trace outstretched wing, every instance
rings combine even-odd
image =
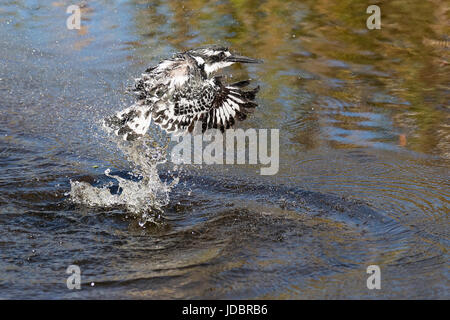
[[[226,86],[221,83],[220,76],[204,82],[201,86],[192,88],[186,87],[179,91],[175,92],[171,99],[167,101],[160,101],[154,105],[152,112],[152,118],[160,127],[168,132],[174,132],[178,133],[187,132],[192,132],[197,125],[201,125],[202,132],[213,128],[220,129],[222,132],[234,125],[236,119],[241,121],[246,119],[248,113],[252,111],[257,105],[254,101],[259,87],[249,91],[242,90],[242,88],[248,85],[250,81],[242,81]]]
[[[111,129],[125,140],[134,140],[145,134],[150,125],[151,119],[164,130],[170,133],[192,132],[197,126],[201,127],[202,132],[212,128],[220,129],[222,132],[235,124],[236,120],[244,121],[247,116],[258,105],[253,101],[260,87],[247,91],[241,90],[250,83],[248,80],[239,82],[226,86],[221,83],[219,76],[215,78],[205,81],[196,86],[185,86],[172,91],[172,95],[166,94],[159,99],[153,98],[150,104],[146,100],[142,100],[104,120],[105,127]]]

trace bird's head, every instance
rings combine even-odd
[[[233,54],[226,47],[216,46],[210,46],[206,47],[202,47],[186,51],[190,56],[196,60],[198,65],[203,67],[205,71],[208,76],[212,73],[220,69],[231,65],[237,62],[244,63],[262,63],[262,60],[254,59],[250,58]]]

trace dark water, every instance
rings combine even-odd
[[[448,6],[444,1],[381,1],[382,29],[370,31],[365,27],[367,1],[220,1],[214,4],[201,1],[84,1],[81,30],[66,30],[66,9],[73,1],[1,0],[0,15],[0,298],[433,298],[448,299],[450,123],[449,103]],[[265,64],[247,67],[236,66],[225,72],[235,79],[251,78],[261,86],[258,110],[241,128],[280,128],[280,170],[276,176],[260,176],[256,166],[184,167],[163,209],[162,224],[139,226],[140,219],[124,206],[94,207],[74,203],[69,197],[70,181],[85,181],[94,185],[107,184],[106,168],[126,179],[131,165],[98,125],[102,118],[129,105],[134,98],[125,92],[131,80],[152,64],[171,53],[207,43],[223,43],[243,54],[265,60]],[[65,269],[73,263],[82,268],[82,290],[67,290]],[[382,274],[381,290],[366,289],[366,267],[379,264]],[[174,169],[169,162],[158,167],[162,182],[172,179]]]

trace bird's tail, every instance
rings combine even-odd
[[[103,120],[103,125],[107,130],[112,131],[118,136],[123,138],[125,140],[130,141],[135,140],[145,134],[149,128],[151,121],[151,106],[145,105],[138,103],[136,103],[123,110],[118,112],[111,116]]]

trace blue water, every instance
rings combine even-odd
[[[448,299],[449,187],[448,58],[442,5],[413,1],[408,7],[400,0],[380,5],[386,14],[380,31],[368,31],[365,27],[365,1],[332,3],[325,1],[248,1],[221,1],[213,3],[132,0],[114,1],[90,1],[82,7],[82,30],[66,30],[66,9],[72,1],[46,1],[17,0],[0,3],[0,298],[147,298],[268,298],[272,299],[351,298],[421,298]],[[156,224],[142,224],[142,217],[124,204],[109,206],[89,206],[70,199],[71,181],[81,181],[98,188],[109,184],[112,194],[120,193],[118,181],[104,174],[107,168],[115,175],[132,181],[128,173],[136,168],[102,129],[99,121],[134,102],[126,89],[143,70],[172,53],[207,43],[222,43],[245,55],[265,60],[264,65],[234,66],[224,73],[231,80],[250,78],[261,87],[258,110],[238,127],[280,129],[280,171],[274,176],[260,176],[258,166],[246,165],[174,167],[170,160],[156,167],[160,179],[150,180],[162,188],[178,177],[179,181],[165,196]],[[382,274],[382,290],[368,290],[366,267],[379,264]],[[82,290],[68,290],[66,268],[75,263],[82,272]],[[150,135],[159,135],[154,127]]]

